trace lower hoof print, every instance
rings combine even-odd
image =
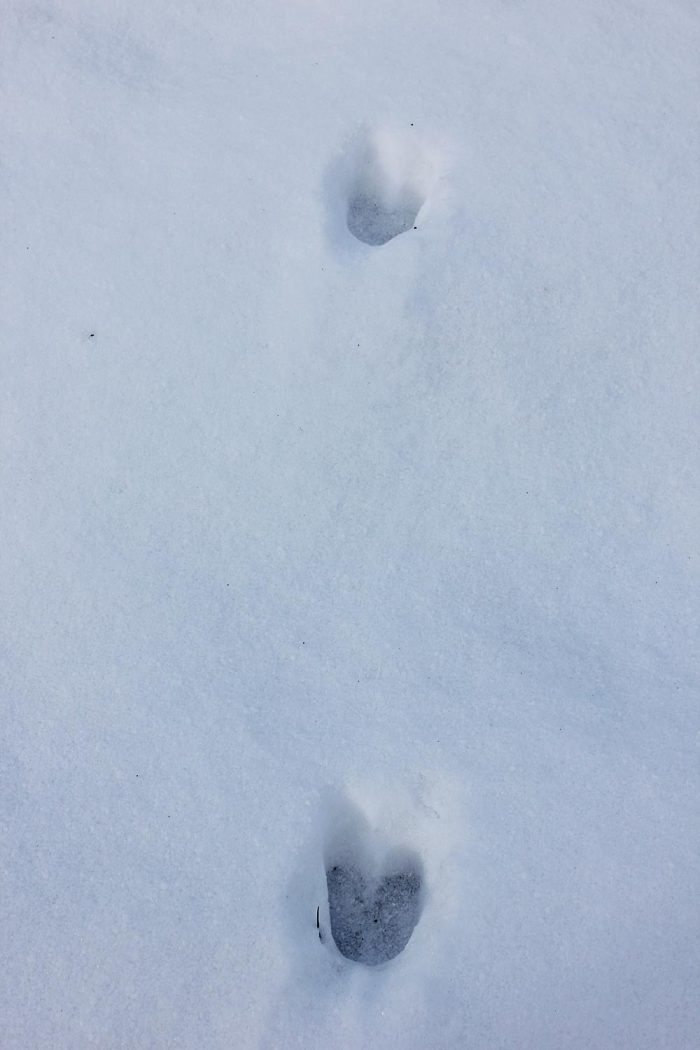
[[[381,246],[400,234],[412,229],[423,201],[409,191],[405,191],[399,199],[390,202],[385,200],[377,193],[373,193],[368,189],[360,189],[351,198],[348,205],[347,220],[348,229],[356,239],[371,246]]]
[[[418,216],[425,203],[434,178],[432,163],[423,147],[410,136],[387,133],[375,133],[360,144],[352,164],[354,170],[347,183],[346,222],[349,232],[360,242],[375,247],[383,245],[400,235],[415,228]]]
[[[326,873],[331,931],[335,944],[343,956],[354,961],[373,966],[387,962],[402,952],[408,943],[422,911],[422,891],[423,883],[422,866],[418,857],[413,854],[402,854],[400,858],[386,864],[383,871],[371,873],[350,859],[327,866]]]

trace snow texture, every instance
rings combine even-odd
[[[180,0],[4,0],[1,37],[0,194],[3,269],[0,344],[0,1039],[1,1050],[230,1050],[405,1050],[696,1050],[700,1028],[700,625],[699,7],[689,0],[415,0]]]

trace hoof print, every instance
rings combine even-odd
[[[400,234],[414,229],[418,213],[425,202],[430,175],[429,167],[411,143],[385,134],[368,141],[358,160],[354,177],[349,188],[346,219],[348,231],[359,241],[370,246],[382,246]]]
[[[349,231],[360,241],[371,246],[381,246],[400,234],[414,228],[415,219],[422,204],[421,200],[406,192],[402,198],[396,201],[386,200],[376,193],[361,188],[351,199],[348,206],[347,223]]]
[[[371,966],[387,962],[404,950],[420,917],[422,906],[422,872],[419,859],[414,854],[403,854],[389,859],[382,870],[372,870],[355,860],[347,859],[329,866],[326,872],[331,932],[338,950],[347,958]]]

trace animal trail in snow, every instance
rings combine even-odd
[[[346,217],[348,230],[360,241],[371,246],[380,246],[414,227],[419,212],[426,200],[432,171],[422,152],[412,140],[384,133],[370,138],[364,145],[357,159],[354,177],[350,180]]]

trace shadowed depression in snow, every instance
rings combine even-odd
[[[349,799],[340,799],[331,814],[333,825],[325,851],[325,865],[331,933],[337,948],[346,958],[372,966],[391,960],[405,948],[421,915],[423,904],[423,863],[415,851],[404,847],[393,847],[378,828],[370,826],[363,813]]]
[[[418,214],[426,199],[426,181],[429,169],[414,143],[390,135],[368,141],[360,155],[348,197],[346,218],[348,231],[358,240],[370,246],[380,246],[414,227]]]
[[[326,874],[332,935],[338,949],[347,958],[369,965],[375,965],[389,961],[404,950],[420,917],[422,878],[418,858],[405,857],[399,866],[377,877],[368,875],[355,866],[337,864],[328,869]]]
[[[414,192],[406,189],[395,201],[385,199],[377,192],[368,187],[358,187],[348,205],[347,223],[349,231],[360,241],[371,246],[380,246],[397,236],[413,228],[419,210],[423,202]]]

